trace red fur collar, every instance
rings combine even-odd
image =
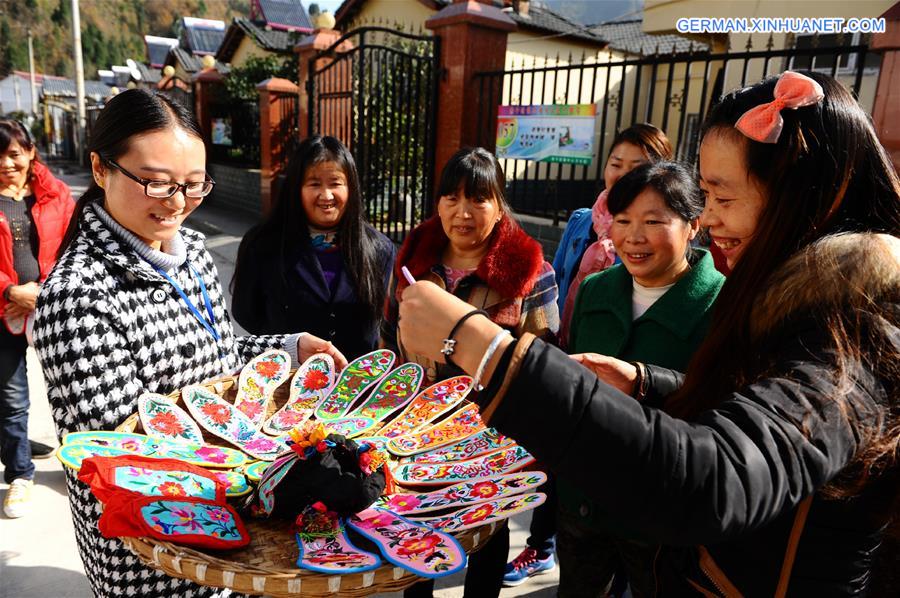
[[[493,232],[487,253],[482,259],[475,274],[505,298],[522,297],[530,290],[541,271],[544,260],[541,245],[527,234],[509,216],[504,216]],[[411,232],[400,249],[395,268],[395,276],[398,282],[397,289],[398,296],[407,285],[406,281],[399,269],[405,265],[416,279],[422,277],[436,265],[441,263],[443,251],[449,242],[438,216],[433,216]]]

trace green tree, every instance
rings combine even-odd
[[[257,56],[250,57],[244,65],[240,67],[233,68],[225,78],[224,83],[228,95],[234,100],[252,100],[258,98],[257,84],[271,77],[278,77],[296,81],[296,69],[292,58],[285,58],[275,55],[268,55],[263,57]]]

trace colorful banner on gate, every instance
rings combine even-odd
[[[498,113],[496,152],[498,158],[531,160],[536,161],[589,165],[593,158],[593,143],[596,113],[596,104],[553,104],[555,105],[499,106]]]

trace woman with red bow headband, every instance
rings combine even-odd
[[[707,200],[701,219],[733,268],[715,305],[710,331],[684,374],[606,357],[582,366],[555,348],[527,334],[518,339],[499,337],[499,329],[482,316],[470,317],[455,331],[453,361],[470,374],[480,368],[485,389],[477,398],[484,421],[524,446],[561,478],[566,478],[595,500],[611,531],[632,539],[663,544],[654,566],[659,595],[852,596],[877,592],[877,552],[900,505],[900,193],[900,181],[867,116],[844,86],[822,73],[787,73],[725,96],[711,112],[702,131],[698,174]],[[420,281],[403,292],[400,327],[413,351],[439,358],[443,338],[468,308],[430,283]]]

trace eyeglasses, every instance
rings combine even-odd
[[[149,197],[160,199],[172,197],[180,189],[186,197],[196,199],[203,198],[212,191],[216,183],[210,177],[203,181],[180,183],[172,181],[165,181],[146,179],[136,176],[111,159],[107,159],[106,162],[127,177],[142,185],[144,189],[144,193]]]

